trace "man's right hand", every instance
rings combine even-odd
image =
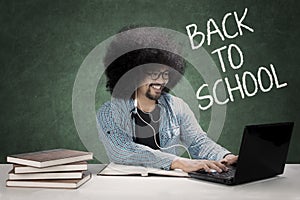
[[[185,158],[177,158],[173,160],[173,161],[170,168],[173,169],[180,169],[186,172],[189,172],[201,170],[205,170],[206,172],[210,172],[210,170],[215,170],[220,173],[223,171],[227,171],[228,169],[225,165],[220,162],[216,161],[208,160],[193,160]]]

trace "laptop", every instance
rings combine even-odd
[[[245,126],[242,140],[239,152],[238,162],[233,166],[229,166],[228,172],[216,173],[211,173],[203,171],[190,172],[189,175],[193,178],[215,182],[230,185],[235,185],[249,182],[273,177],[283,173],[287,156],[294,123],[292,122],[287,122],[283,123],[266,124],[256,125],[251,125]]]

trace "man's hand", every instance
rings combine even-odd
[[[231,154],[227,154],[229,155],[225,156],[225,158],[223,158],[220,162],[226,165],[231,165],[236,163],[238,159],[238,156]]]
[[[206,171],[206,172],[210,172],[210,170],[215,170],[220,173],[223,171],[227,171],[228,170],[226,166],[220,162],[216,161],[206,160],[192,160],[185,158],[178,158],[174,159],[171,165],[171,169],[181,169],[186,172],[188,172],[197,171],[202,169]],[[225,159],[227,156],[224,158]]]

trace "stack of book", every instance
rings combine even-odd
[[[87,169],[87,160],[93,159],[93,153],[73,150],[63,149],[55,149],[51,150],[27,153],[8,156],[6,161],[13,164],[13,169],[9,172],[8,176],[8,180],[6,182],[6,186],[13,187],[35,187],[58,188],[77,188],[86,182],[91,178],[91,173]]]

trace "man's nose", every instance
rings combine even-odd
[[[165,84],[168,82],[168,78],[167,80],[163,78],[163,76],[161,73],[159,76],[155,81],[157,83],[161,84]]]

